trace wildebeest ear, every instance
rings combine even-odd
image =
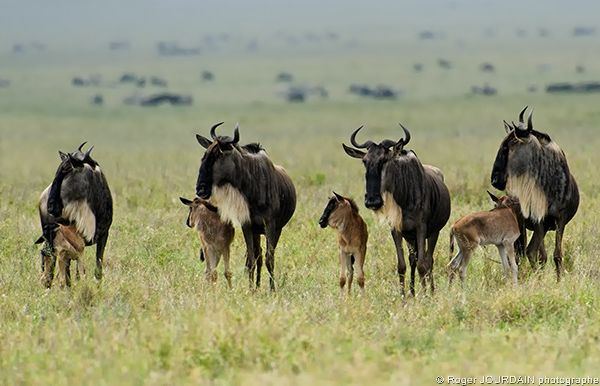
[[[180,200],[184,205],[189,206],[194,202],[190,200],[182,197],[179,197]]]
[[[44,242],[44,238],[45,237],[41,236],[33,243],[36,244],[42,244],[40,243]]]
[[[332,192],[336,198],[337,201],[339,202],[343,202],[345,198],[334,191],[332,191]]]
[[[352,148],[344,144],[342,144],[344,150],[350,157],[362,159],[366,154],[365,152]]]
[[[504,120],[503,121],[506,134],[507,133],[509,133],[512,129],[508,123]]]
[[[207,138],[202,136],[198,134],[196,134],[196,138],[199,144],[206,149],[211,145],[212,141]]]
[[[68,155],[63,152],[59,150],[59,153],[58,151],[61,161],[62,161],[66,160],[68,157]]]
[[[494,203],[498,203],[500,199],[496,196],[490,192],[488,190],[487,192],[488,194]]]

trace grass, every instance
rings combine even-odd
[[[568,58],[547,47],[539,51],[543,60],[559,63],[552,74],[536,74],[536,59],[526,55],[519,64],[496,55],[501,72],[489,81],[500,86],[500,96],[479,99],[465,94],[471,84],[484,80],[475,70],[487,51],[474,49],[456,59],[457,68],[449,73],[434,68],[433,55],[421,57],[429,66],[424,74],[413,75],[410,64],[417,59],[384,52],[377,59],[348,54],[297,58],[246,58],[243,67],[226,57],[198,63],[188,60],[98,63],[84,69],[75,65],[23,68],[11,62],[6,71],[15,80],[0,100],[0,384],[278,384],[432,384],[436,375],[595,375],[600,364],[600,287],[597,174],[600,117],[595,96],[525,94],[526,85],[573,79]],[[366,265],[366,296],[340,297],[337,285],[337,249],[333,230],[321,230],[316,223],[332,189],[362,201],[364,186],[362,165],[344,154],[340,145],[359,124],[368,123],[361,138],[394,138],[401,134],[396,125],[400,120],[413,130],[412,147],[424,162],[442,167],[452,196],[451,222],[470,212],[491,207],[486,194],[492,162],[503,135],[501,119],[513,119],[524,104],[536,106],[535,126],[549,133],[565,150],[582,195],[579,212],[567,229],[564,242],[568,274],[557,285],[551,263],[539,274],[523,267],[518,289],[505,285],[500,266],[482,257],[497,257],[494,249],[478,251],[470,265],[466,286],[449,288],[444,268],[448,260],[448,226],[442,232],[435,256],[436,295],[400,299],[390,231],[360,205],[370,233]],[[188,211],[179,203],[178,196],[192,196],[202,151],[192,135],[223,119],[228,130],[240,121],[242,141],[261,141],[275,161],[287,168],[298,190],[298,209],[284,232],[276,256],[277,293],[272,294],[265,288],[249,293],[243,270],[243,240],[238,229],[233,248],[234,287],[228,291],[221,273],[216,287],[205,284],[196,236],[183,224]],[[69,290],[44,290],[39,282],[39,256],[33,242],[40,232],[36,206],[39,194],[50,182],[58,162],[57,150],[71,150],[85,139],[96,146],[94,154],[105,171],[114,196],[115,216],[107,252],[105,276],[101,284],[92,279],[93,249],[85,251],[88,275]],[[121,88],[75,89],[68,86],[71,75],[98,72],[111,80],[124,70],[166,75],[175,90],[194,94],[193,107],[151,109],[121,106],[120,99],[132,91]],[[307,83],[322,83],[331,90],[331,99],[290,105],[278,99],[274,76],[281,69],[289,69]],[[406,96],[395,102],[361,100],[347,94],[346,86],[353,81],[382,82],[390,80],[406,88]],[[215,68],[217,81],[209,86],[198,81],[199,67]],[[87,99],[97,91],[105,95],[107,106],[91,107]],[[591,68],[586,76],[596,80],[600,70]]]

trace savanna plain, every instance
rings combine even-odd
[[[587,48],[591,41],[567,37],[518,39],[512,36],[497,37],[493,45],[481,37],[456,48],[454,41],[404,42],[404,50],[347,48],[313,53],[228,54],[182,58],[160,58],[148,53],[84,60],[76,56],[48,58],[43,64],[4,55],[2,72],[12,85],[0,91],[0,383],[5,384],[331,384],[433,384],[437,375],[599,375],[600,359],[599,181],[600,147],[598,95],[546,95],[544,85],[552,81],[600,80],[600,51]],[[504,136],[502,119],[513,120],[524,105],[533,106],[536,129],[549,133],[565,152],[581,193],[580,211],[567,227],[564,242],[566,275],[557,284],[552,261],[539,273],[522,263],[517,288],[505,283],[494,247],[478,251],[470,264],[465,287],[447,285],[448,225],[467,213],[492,208],[486,193],[496,149]],[[207,135],[211,124],[221,121],[223,134],[230,135],[236,121],[240,123],[241,143],[259,140],[275,163],[285,166],[297,186],[297,212],[283,232],[275,257],[276,293],[269,292],[263,271],[263,287],[250,292],[244,270],[244,244],[238,228],[232,249],[233,289],[227,289],[220,265],[217,285],[206,284],[197,236],[185,226],[187,211],[177,197],[193,197],[202,150],[193,134]],[[363,206],[364,170],[361,162],[344,155],[341,145],[355,128],[366,123],[359,140],[401,137],[398,121],[411,128],[411,147],[422,161],[442,168],[452,197],[452,214],[436,248],[434,274],[437,287],[434,296],[423,295],[418,284],[416,297],[401,298],[390,230]],[[107,176],[114,197],[114,220],[106,253],[104,277],[100,284],[93,278],[94,248],[87,248],[84,259],[88,274],[69,289],[41,287],[39,251],[33,242],[41,234],[36,206],[40,192],[51,182],[59,160],[57,150],[72,151],[84,140],[95,146],[94,155]],[[316,224],[332,190],[356,199],[370,232],[366,261],[366,293],[339,296],[336,234]],[[97,73],[115,82],[124,71],[167,77],[171,89],[193,95],[192,106],[128,107],[120,103],[133,89],[128,86],[103,85],[96,89],[71,87],[70,80],[77,74]],[[275,75],[284,70],[293,73],[297,81],[327,87],[330,97],[291,104],[282,99]],[[347,93],[352,82],[393,84],[405,92],[396,101],[372,100]],[[470,86],[487,82],[498,88],[498,96],[470,96]],[[477,66],[486,60],[495,64],[496,73],[481,73]],[[104,106],[92,106],[88,100],[95,92],[104,94]],[[202,68],[215,72],[213,83],[199,80]],[[452,70],[438,67],[437,57],[446,57],[454,63]],[[579,60],[585,60],[586,74],[577,74],[574,69]],[[424,62],[423,72],[414,72],[413,63]],[[539,71],[542,63],[552,63],[551,70]],[[548,234],[545,245],[552,246],[554,233]],[[531,84],[539,86],[536,92],[526,91]]]

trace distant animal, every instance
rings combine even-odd
[[[49,262],[50,266],[44,266],[42,270],[53,272],[56,260],[56,255],[54,249],[54,238],[56,234],[56,227],[62,222],[66,222],[70,225],[74,226],[78,233],[84,240],[86,246],[96,244],[96,263],[95,276],[99,281],[102,277],[103,258],[113,214],[112,198],[107,181],[99,165],[91,156],[92,147],[83,153],[84,141],[75,152],[67,153],[59,152],[61,160],[52,183],[41,194],[39,204],[39,211],[43,235],[46,245],[42,252],[43,260]],[[51,285],[52,279],[48,276],[47,286]]]
[[[162,87],[167,87],[167,82],[165,79],[155,76],[151,76],[150,78],[150,82],[153,86]]]
[[[294,76],[291,73],[287,72],[279,72],[281,73],[277,74],[276,79],[277,82],[291,82],[294,80]]]
[[[202,80],[207,81],[213,81],[215,77],[213,72],[207,70],[203,70],[205,71],[202,71],[201,76]]]
[[[439,233],[448,220],[450,213],[450,196],[441,171],[435,167],[422,164],[414,151],[405,149],[411,138],[410,132],[401,124],[405,137],[397,141],[386,139],[378,144],[369,140],[361,144],[356,142],[356,135],[363,126],[355,130],[349,139],[354,148],[343,145],[344,151],[351,157],[361,159],[366,169],[365,179],[366,183],[365,206],[372,210],[391,225],[393,239],[395,243],[398,263],[397,268],[402,294],[404,294],[404,287],[406,267],[401,239],[407,240],[410,252],[409,257],[411,269],[410,291],[414,295],[415,268],[419,271],[422,286],[425,290],[427,280],[433,293],[434,288],[433,269],[433,256]]]
[[[422,63],[415,63],[413,66],[414,71],[416,72],[420,72],[422,71],[424,67]]]
[[[234,229],[231,223],[221,221],[217,208],[206,201],[199,198],[192,200],[180,197],[181,202],[190,208],[186,222],[187,226],[197,231],[202,245],[200,252],[200,261],[206,261],[206,266],[205,275],[207,280],[214,283],[217,279],[217,274],[216,269],[219,263],[220,258],[223,257],[224,269],[224,275],[230,288],[232,275],[229,267],[230,259],[230,246],[234,237]]]
[[[4,79],[0,78],[0,88],[6,88],[10,86],[10,81],[8,79]]]
[[[524,116],[527,106],[519,113],[519,123],[512,126],[500,145],[491,174],[491,182],[494,187],[518,198],[520,202],[522,213],[528,228],[533,229],[533,236],[527,247],[526,254],[532,266],[537,267],[539,263],[545,264],[538,255],[546,233],[551,230],[556,230],[554,256],[557,278],[560,281],[562,269],[562,239],[566,225],[576,214],[579,204],[579,192],[577,184],[569,168],[565,154],[549,135],[534,129],[531,114],[525,127]]]
[[[178,105],[191,105],[193,101],[191,96],[175,94],[164,92],[156,94],[143,98],[139,102],[140,106],[158,106],[163,104]]]
[[[497,94],[497,89],[487,84],[483,84],[485,85],[481,87],[479,86],[472,86],[471,89],[471,93],[475,95],[477,95],[492,96]]]
[[[102,95],[101,94],[97,94],[93,96],[91,100],[91,104],[96,105],[103,105],[104,101],[104,99]]]
[[[487,63],[482,63],[480,66],[480,70],[483,72],[494,72],[495,70],[495,66],[491,63],[489,63],[485,62]]]
[[[440,58],[439,60],[438,58],[438,63],[439,67],[443,68],[444,69],[451,69],[452,67],[452,63],[448,60]]]
[[[69,221],[57,220],[64,223],[58,223],[54,231],[55,233],[52,247],[57,258],[58,262],[59,282],[61,287],[71,287],[71,279],[70,264],[72,260],[75,260],[77,265],[76,274],[76,279],[79,280],[85,273],[84,264],[82,260],[85,245],[85,241],[74,225],[69,225]],[[54,266],[52,254],[42,254],[42,281],[44,286],[50,288],[54,275]],[[41,236],[35,243],[40,244],[45,241],[44,236]]]
[[[518,268],[515,250],[514,246],[521,234],[518,221],[519,209],[518,199],[507,196],[498,197],[487,191],[495,206],[492,210],[472,213],[461,218],[454,223],[450,231],[450,252],[451,256],[449,277],[450,285],[458,271],[461,281],[465,280],[467,267],[473,252],[478,246],[495,245],[498,249],[506,277],[516,286],[518,278]],[[458,245],[459,251],[453,258],[455,240]]]
[[[367,245],[368,233],[366,224],[359,213],[358,207],[352,199],[345,197],[333,192],[334,195],[329,200],[319,221],[319,225],[323,228],[329,226],[338,232],[339,255],[340,269],[339,285],[342,294],[346,281],[348,285],[347,290],[350,295],[355,263],[357,268],[357,280],[362,293],[364,290],[365,279],[364,274],[364,265]]]
[[[199,170],[196,188],[196,195],[217,207],[222,220],[240,226],[243,232],[247,251],[246,265],[251,286],[256,271],[256,286],[260,285],[261,252],[260,245],[260,234],[266,235],[266,265],[269,275],[271,291],[275,289],[274,266],[276,248],[283,228],[291,218],[296,208],[296,191],[293,183],[283,167],[274,164],[263,149],[258,146],[257,152],[239,146],[239,129],[236,125],[233,137],[217,136],[215,130],[223,122],[213,125],[210,131],[212,141],[200,135],[196,135],[199,144],[206,149]]]

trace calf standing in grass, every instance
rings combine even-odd
[[[489,211],[472,213],[456,221],[450,230],[450,254],[454,254],[454,240],[458,243],[459,251],[452,259],[449,264],[450,271],[449,278],[451,284],[457,271],[459,271],[460,279],[464,282],[467,267],[472,253],[479,245],[495,245],[498,249],[505,274],[508,279],[511,274],[513,284],[517,285],[518,267],[516,261],[514,244],[520,235],[518,216],[520,212],[518,198],[506,196],[499,198],[488,191],[489,195],[495,204],[495,208]]]
[[[82,257],[85,245],[85,240],[79,233],[75,225],[68,225],[58,224],[54,231],[53,240],[53,248],[58,261],[59,281],[61,287],[67,286],[71,286],[70,266],[71,260],[75,260],[77,264],[76,278],[79,280],[81,275],[85,273],[83,265]],[[42,280],[45,287],[49,288],[51,284],[54,274],[51,262],[53,258],[51,254],[42,254],[43,262]],[[36,245],[46,241],[42,235],[36,242]]]
[[[338,240],[340,251],[340,275],[339,282],[341,293],[347,281],[348,285],[348,293],[350,293],[353,279],[354,263],[357,262],[357,278],[361,291],[364,292],[364,273],[363,268],[365,259],[368,234],[367,227],[364,221],[359,214],[357,205],[352,199],[344,197],[334,192],[334,196],[329,201],[319,221],[319,225],[323,228],[329,226],[337,230],[338,234]]]
[[[206,278],[211,282],[216,282],[217,276],[216,268],[222,255],[224,262],[224,275],[227,281],[229,287],[231,287],[231,279],[232,275],[229,267],[230,259],[230,246],[234,237],[234,229],[231,223],[221,221],[217,208],[208,203],[207,201],[197,198],[192,201],[188,199],[180,197],[181,202],[185,205],[189,207],[189,213],[186,221],[186,225],[197,230],[202,245],[200,253],[200,260],[204,261],[206,256]]]

